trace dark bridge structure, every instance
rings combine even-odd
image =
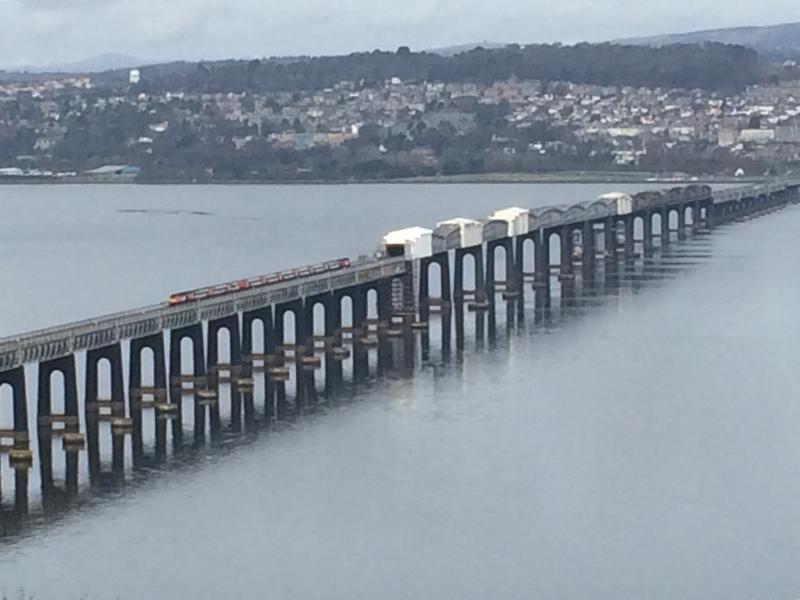
[[[157,305],[0,339],[0,400],[0,471],[12,469],[16,511],[26,512],[30,472],[34,467],[43,498],[78,492],[80,465],[86,464],[86,476],[92,484],[124,476],[125,471],[146,466],[221,434],[220,404],[223,397],[230,403],[229,431],[251,430],[255,422],[283,419],[336,394],[347,380],[358,383],[398,360],[412,361],[417,334],[425,338],[433,313],[441,320],[442,348],[449,348],[454,320],[456,344],[463,343],[464,311],[488,315],[490,326],[500,300],[506,303],[506,318],[524,319],[525,295],[533,293],[536,307],[547,307],[556,293],[563,298],[598,276],[608,277],[626,263],[659,252],[689,236],[708,233],[715,227],[767,213],[800,201],[800,183],[783,182],[713,192],[709,186],[693,185],[630,195],[612,192],[588,203],[529,209],[515,207],[497,211],[485,219],[454,218],[429,228],[416,227],[387,233],[375,254],[355,260],[342,270],[177,305]],[[264,404],[255,406],[256,389]]]

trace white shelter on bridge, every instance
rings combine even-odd
[[[472,219],[458,217],[437,223],[437,229],[447,227],[457,227],[460,235],[460,248],[466,248],[481,245],[483,241],[483,224],[479,221]]]
[[[518,207],[512,207],[496,211],[488,217],[493,220],[505,221],[508,225],[508,236],[513,237],[529,233],[529,210]]]
[[[633,209],[633,199],[629,194],[618,192],[612,192],[601,195],[598,199],[607,203],[610,207],[615,209],[615,215],[627,215],[632,213]]]
[[[413,227],[394,231],[388,233],[382,238],[381,247],[389,256],[405,256],[408,260],[426,258],[432,256],[433,231],[422,227]]]

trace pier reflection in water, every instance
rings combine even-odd
[[[479,355],[487,350],[504,351],[515,336],[548,335],[564,327],[570,320],[587,318],[604,306],[675,277],[711,257],[712,239],[702,236],[682,244],[659,248],[657,252],[638,252],[631,258],[604,260],[600,269],[581,271],[576,279],[560,280],[555,274],[549,287],[528,279],[519,296],[506,298],[502,285],[486,298],[485,306],[476,306],[470,295],[457,294],[461,301],[431,310],[429,328],[404,327],[372,341],[369,333],[378,323],[367,320],[365,332],[345,328],[345,351],[333,357],[322,343],[317,349],[318,360],[303,364],[292,360],[292,350],[287,346],[286,382],[265,376],[271,365],[260,360],[238,367],[237,340],[209,334],[209,364],[217,364],[219,355],[231,362],[211,371],[211,386],[194,386],[200,376],[195,368],[204,358],[185,351],[179,372],[193,374],[176,378],[171,387],[174,408],[160,407],[157,398],[142,401],[134,418],[138,425],[117,422],[117,406],[90,407],[86,453],[81,446],[71,446],[68,437],[40,427],[36,469],[6,469],[3,473],[3,486],[14,490],[14,497],[2,496],[2,535],[8,540],[34,532],[61,517],[112,498],[132,485],[147,485],[147,481],[165,471],[192,467],[210,452],[224,452],[253,443],[254,438],[276,432],[298,419],[323,418],[326,411],[344,403],[366,399],[380,380],[412,379],[422,368],[462,369],[465,355]],[[63,380],[55,402],[79,402],[78,414],[85,414],[82,397],[97,397],[97,389],[84,394],[63,388]],[[107,394],[122,385],[106,360],[100,371],[100,387]],[[145,363],[144,380],[158,388],[152,363],[160,349],[154,350]],[[96,358],[79,357],[79,367],[97,370]],[[469,270],[463,276],[461,290],[475,284]],[[100,455],[112,457],[108,465],[101,463]],[[500,273],[506,269],[502,259],[497,264]],[[559,272],[559,264],[553,264],[553,273]],[[84,380],[95,381],[95,372]],[[50,385],[48,373],[41,380]],[[144,434],[130,436],[132,429]]]

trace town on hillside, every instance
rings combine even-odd
[[[614,86],[512,78],[483,84],[478,82],[407,81],[395,76],[381,81],[345,80],[320,90],[209,92],[184,89],[147,91],[141,70],[132,69],[124,86],[99,85],[91,76],[52,76],[29,81],[0,81],[0,180],[36,179],[59,180],[207,181],[240,179],[257,181],[348,180],[495,173],[555,173],[569,171],[676,173],[698,176],[750,177],[786,173],[800,161],[800,81],[774,81],[749,86],[738,92],[657,87]]]

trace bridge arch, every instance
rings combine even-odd
[[[366,294],[367,316],[370,319],[375,319],[379,318],[379,293],[375,286],[371,286],[367,288]]]
[[[633,216],[633,226],[634,240],[640,240],[644,238],[646,228],[649,224],[649,216],[642,213],[638,213]]]
[[[687,225],[693,225],[694,223],[699,221],[696,214],[695,215],[696,207],[692,204],[688,204],[683,207],[684,221]]]
[[[290,345],[299,344],[299,341],[296,336],[297,316],[295,311],[291,309],[289,309],[282,311],[281,320],[281,325],[282,337],[281,341],[283,345]]]
[[[182,374],[184,364],[191,364],[193,369],[193,376],[198,377],[206,375],[206,359],[204,332],[201,322],[197,324],[177,329],[172,329],[170,337],[170,375],[174,377]],[[160,340],[153,340],[148,344],[154,349],[156,356],[156,379],[159,379],[160,359],[161,345]],[[191,343],[191,347],[186,343],[187,339]],[[187,359],[187,355],[191,356],[191,360]]]
[[[192,339],[188,336],[184,336],[180,338],[179,345],[179,350],[181,358],[178,375],[193,374],[197,365],[195,364],[194,349],[194,344]],[[143,352],[143,357],[147,354],[152,355],[152,348],[146,348]]]
[[[155,353],[152,347],[147,346],[142,348],[139,355],[140,363],[140,369],[139,373],[141,384],[144,386],[151,386],[155,385],[154,379],[155,377]]]
[[[678,228],[679,220],[679,215],[680,209],[677,207],[669,207],[668,210],[668,223],[670,231],[674,231]]]
[[[104,356],[97,359],[96,372],[96,377],[97,393],[99,398],[108,399],[112,399],[112,372],[113,366],[109,357]]]
[[[554,266],[560,266],[561,262],[561,255],[562,233],[559,229],[549,229],[544,232],[546,246],[547,245],[549,256],[549,265],[547,265],[548,271],[550,265]]]
[[[662,214],[658,211],[653,211],[650,216],[650,230],[654,237],[661,235],[662,221]]]
[[[327,304],[323,299],[311,300],[311,305],[310,316],[312,320],[311,328],[313,335],[318,336],[326,335],[329,326],[328,322],[328,308]]]
[[[232,337],[230,329],[227,327],[219,327],[215,333],[216,339],[217,351],[216,364],[232,363]]]
[[[255,317],[249,321],[249,342],[250,346],[248,350],[250,353],[265,354],[267,353],[267,337],[265,331],[265,320],[261,317]]]
[[[463,288],[475,291],[478,285],[478,260],[473,253],[465,253],[462,259],[463,279]]]
[[[304,317],[305,307],[301,299],[300,300],[280,304],[275,307],[275,333],[278,344],[283,345],[301,345],[305,343],[305,319]]]
[[[532,235],[527,235],[521,239],[519,246],[519,254],[517,260],[523,273],[530,273],[534,272],[536,263],[536,246],[535,241]]]
[[[508,267],[509,263],[513,264],[513,250],[508,243],[487,244],[487,272],[491,274],[491,280],[487,281],[491,285],[497,283],[504,283],[507,281]]]
[[[8,382],[0,381],[0,430],[9,430],[14,429],[14,415],[15,393],[14,386]]]
[[[431,261],[427,263],[424,276],[427,280],[428,284],[428,295],[432,298],[440,298],[442,295],[442,267],[437,261]]]
[[[355,319],[354,312],[355,314],[355,306],[353,297],[351,293],[342,293],[339,299],[338,306],[340,318],[340,327],[350,328],[354,326],[353,324]]]

